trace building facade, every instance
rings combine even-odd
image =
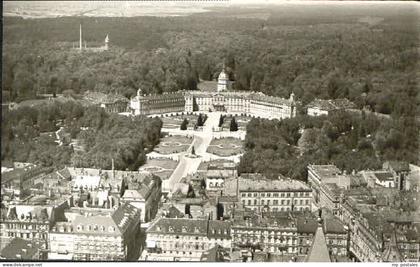
[[[288,179],[270,180],[259,174],[243,174],[238,178],[226,180],[225,191],[225,195],[238,195],[240,203],[245,207],[259,212],[268,211],[276,212],[287,211],[311,211],[312,201],[312,190],[307,185],[300,181]]]
[[[296,117],[296,103],[293,92],[288,99],[264,95],[263,93],[250,92],[230,91],[230,82],[227,75],[223,69],[218,78],[217,90],[212,92],[198,91],[181,91],[159,95],[142,96],[140,88],[136,95],[130,102],[130,110],[133,115],[150,115],[157,114],[186,112],[188,113],[197,111],[208,112],[216,111],[234,114],[240,114],[269,119],[282,119]]]
[[[221,246],[227,249],[231,249],[231,226],[229,222],[209,220],[201,220],[177,218],[160,218],[153,222],[146,232],[147,236],[146,243],[146,249],[141,256],[141,260],[150,261],[199,261],[205,252],[217,245]]]
[[[130,255],[137,246],[136,241],[137,232],[140,230],[140,210],[130,204],[127,203],[122,205],[116,210],[111,213],[104,211],[86,210],[73,210],[71,218],[68,222],[60,222],[53,226],[50,235],[50,248],[49,259],[66,260],[97,261],[111,260],[116,261],[130,260]]]

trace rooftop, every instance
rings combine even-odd
[[[309,165],[308,168],[310,170],[318,176],[319,176],[321,180],[328,178],[336,177],[337,175],[341,174],[341,170],[339,169],[334,165]]]
[[[78,233],[89,233],[93,234],[96,233],[114,235],[123,235],[131,224],[137,223],[140,210],[128,203],[125,203],[116,210],[90,209],[71,209],[72,216],[67,215],[74,231]]]
[[[39,259],[36,254],[39,252],[40,246],[34,242],[26,240],[19,238],[14,238],[1,252],[1,257],[7,259],[20,259],[24,260]]]
[[[298,180],[286,179],[273,180],[267,179],[261,174],[242,174],[241,177],[228,179],[225,180],[224,195],[236,195],[237,184],[240,192],[255,191],[265,192],[286,191],[292,192],[299,191],[311,191],[309,187],[304,183]]]
[[[339,219],[330,217],[332,218],[325,218],[324,221],[324,230],[325,234],[345,234],[346,232],[346,231],[343,224]]]
[[[315,99],[307,105],[307,108],[317,108],[321,110],[332,111],[330,110],[345,109],[351,109],[356,107],[356,105],[348,100],[349,99],[339,99],[329,100],[319,99]]]

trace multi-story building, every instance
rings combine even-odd
[[[21,205],[11,206],[7,209],[2,210],[0,220],[0,238],[1,248],[3,248],[15,238],[19,238],[36,242],[39,244],[41,249],[49,249],[48,238],[49,230],[52,224],[64,215],[64,209],[68,208],[68,203],[66,201],[58,205],[50,205],[46,206],[42,205]]]
[[[66,214],[67,222],[59,222],[52,227],[50,234],[50,248],[49,259],[71,260],[94,261],[117,260],[134,260],[133,255],[139,254],[134,250],[139,248],[137,237],[140,226],[140,210],[130,204],[126,203],[114,211],[109,211],[97,209],[85,209],[73,208]]]
[[[241,249],[248,248],[253,250],[257,249],[266,252],[288,254],[297,254],[303,251],[299,249],[298,233],[294,219],[287,214],[282,214],[285,216],[270,218],[256,218],[244,220],[234,220],[232,227],[232,242],[235,247]]]
[[[180,113],[185,111],[185,105],[186,101],[183,92],[170,93],[166,93],[161,95],[148,95],[146,96],[142,95],[141,89],[139,89],[136,96],[130,100],[130,109],[133,115],[148,115],[168,113]]]
[[[30,189],[33,188],[36,179],[49,173],[53,170],[53,168],[30,165],[22,168],[17,168],[13,170],[8,172],[2,173],[1,186],[2,192],[6,195],[13,196],[13,201],[18,202],[24,199],[30,195]]]
[[[222,164],[214,164],[210,163],[207,168],[205,175],[206,190],[208,191],[212,191],[219,192],[223,190],[224,183],[226,179],[238,177],[237,176],[236,164],[234,162],[230,162],[228,163],[226,162]]]
[[[156,176],[149,173],[142,173],[142,175],[137,175],[134,179],[134,177],[127,181],[127,185],[122,196],[122,202],[126,202],[130,203],[141,210],[141,220],[144,222],[148,222],[156,216],[161,198],[162,188],[162,182],[160,178]]]
[[[230,83],[226,74],[223,70],[218,77],[217,87],[217,91],[181,91],[159,95],[142,96],[140,88],[136,96],[130,100],[130,108],[133,115],[147,115],[169,113],[173,113],[201,111],[208,112],[214,111],[225,112],[233,114],[240,114],[269,119],[279,119],[290,118],[296,116],[296,103],[293,92],[288,99],[264,95],[263,93],[250,92],[230,91]]]
[[[340,174],[341,176],[341,171],[334,165],[310,165],[307,167],[308,171],[308,183],[313,190],[314,203],[319,204],[320,202],[320,196],[322,192],[321,188],[321,184],[324,183],[324,184],[332,180],[335,180]]]
[[[205,252],[217,245],[221,246],[227,249],[231,249],[231,224],[225,221],[203,220],[176,218],[159,218],[150,225],[146,232],[147,236],[146,243],[146,248],[141,256],[141,260],[150,261],[199,261]]]
[[[224,188],[224,195],[237,195],[241,204],[245,207],[259,212],[266,211],[280,212],[283,211],[311,211],[312,201],[312,190],[304,183],[300,181],[288,179],[271,180],[266,178],[260,174],[242,174],[240,177],[226,180]]]
[[[325,218],[323,221],[323,228],[326,241],[329,251],[330,257],[344,257],[348,255],[348,232],[341,221],[337,218]]]

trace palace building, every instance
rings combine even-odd
[[[288,99],[278,97],[268,96],[260,92],[231,91],[231,82],[230,82],[224,68],[218,78],[218,82],[212,86],[217,86],[217,91],[181,91],[159,95],[142,95],[140,88],[136,96],[130,100],[130,110],[133,115],[146,115],[170,113],[187,112],[188,113],[198,111],[210,112],[214,111],[225,112],[233,114],[240,114],[269,119],[282,119],[296,117],[296,103],[293,92]]]

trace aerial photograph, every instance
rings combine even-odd
[[[258,263],[263,262],[292,263],[310,266],[316,263],[351,264],[386,263],[390,266],[419,267],[420,257],[420,3],[411,1],[199,0],[169,1],[2,1],[2,31],[0,259],[3,267],[28,262],[36,267],[70,263],[116,262],[120,264],[162,262]]]

